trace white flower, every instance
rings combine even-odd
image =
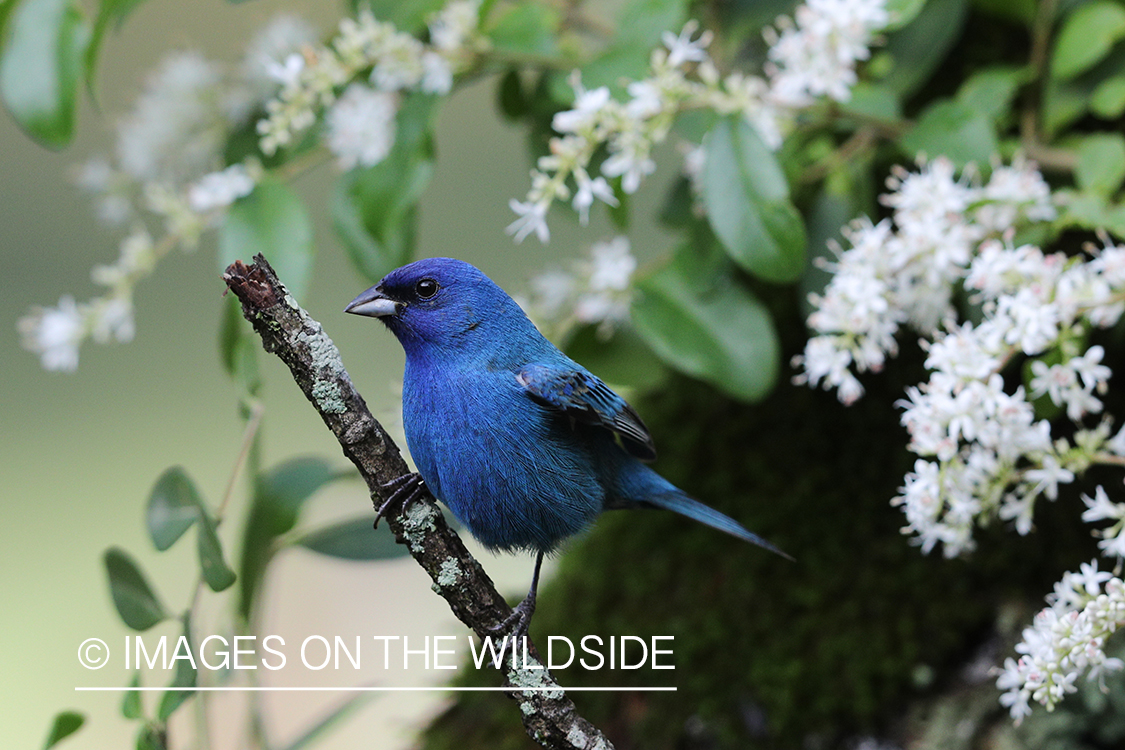
[[[1110,501],[1103,487],[1099,485],[1096,489],[1094,498],[1085,495],[1081,498],[1088,508],[1081,515],[1082,520],[1090,523],[1102,520],[1125,520],[1125,504]]]
[[[325,139],[328,147],[337,158],[341,169],[350,169],[357,166],[369,167],[379,163],[386,157],[394,144],[398,101],[395,95],[375,90],[360,83],[352,83],[327,113]]]
[[[422,58],[424,49],[423,44],[409,34],[398,32],[390,32],[382,41],[382,45],[378,48],[377,62],[370,77],[371,83],[380,90],[390,92],[412,88],[419,84],[425,72]]]
[[[198,177],[214,168],[225,140],[227,124],[215,93],[221,82],[221,75],[217,66],[195,53],[178,53],[167,57],[149,79],[133,110],[118,126],[117,153],[122,170],[139,181],[162,181],[178,183]]]
[[[552,119],[552,128],[559,133],[576,133],[593,127],[604,109],[610,101],[610,93],[608,87],[601,87],[587,91],[576,83],[577,97],[572,109],[556,113]]]
[[[678,36],[666,30],[662,35],[662,40],[668,51],[667,64],[674,68],[678,67],[686,62],[700,62],[707,59],[706,48],[709,44],[713,36],[709,30],[705,30],[698,39],[692,41],[692,37],[698,28],[698,23],[693,20],[688,22]]]
[[[634,193],[639,187],[641,179],[655,171],[656,165],[649,155],[651,143],[644,135],[636,131],[626,131],[610,142],[610,155],[602,165],[602,173],[609,177],[622,176],[622,189],[628,194]]]
[[[595,243],[591,249],[591,261],[589,275],[589,287],[596,291],[614,290],[619,291],[627,289],[631,282],[631,278],[637,266],[636,258],[631,254],[630,240],[625,236],[618,236],[608,242]]]
[[[188,189],[188,202],[193,211],[201,213],[228,206],[236,200],[249,194],[254,190],[255,182],[243,164],[235,164],[223,170],[206,175]]]
[[[1109,571],[1098,571],[1098,561],[1094,560],[1089,563],[1081,563],[1079,574],[1072,574],[1074,588],[1082,588],[1088,596],[1094,597],[1101,593],[1101,585],[1114,577]]]
[[[445,51],[455,51],[462,47],[475,31],[479,22],[479,0],[455,0],[446,5],[429,23],[431,43],[438,49]]]
[[[273,19],[255,35],[247,47],[242,64],[244,79],[254,89],[253,93],[256,103],[276,92],[278,85],[287,86],[294,85],[307,62],[299,50],[317,43],[318,31],[304,19],[290,14],[281,14]]]
[[[268,77],[286,87],[296,85],[302,72],[304,71],[306,62],[304,56],[298,53],[289,53],[280,64],[272,59],[267,61],[265,69]]]
[[[1033,485],[1030,491],[1032,495],[1040,493],[1044,493],[1049,500],[1057,500],[1059,483],[1070,483],[1074,481],[1075,477],[1074,473],[1062,467],[1054,456],[1048,455],[1043,458],[1042,468],[1026,469],[1024,476],[1026,481]]]
[[[1084,671],[1089,679],[1101,679],[1107,671],[1120,670],[1124,666],[1120,659],[1106,657],[1104,646],[1107,637],[1125,623],[1125,583],[1106,572],[1098,571],[1096,561],[1081,566],[1079,573],[1066,573],[1047,600],[1053,605],[1037,613],[1032,626],[1023,631],[1023,640],[1015,648],[1023,656],[1017,661],[1007,659],[996,686],[1006,692],[1000,699],[1017,722],[1030,712],[1029,701],[1033,700],[1052,710],[1065,695],[1076,691],[1075,682]]]
[[[95,265],[91,272],[91,277],[94,282],[119,291],[126,290],[132,285],[135,278],[149,274],[155,266],[156,260],[152,238],[143,227],[138,227],[121,242],[118,261],[111,265]]]
[[[528,234],[535,233],[540,242],[547,243],[550,235],[546,220],[546,214],[550,204],[546,202],[533,203],[529,202],[521,202],[511,199],[509,203],[510,207],[519,217],[506,228],[507,233],[513,235],[516,242],[521,242]]]
[[[597,324],[597,335],[604,337],[611,335],[616,326],[628,319],[633,292],[631,282],[637,263],[630,250],[628,237],[620,236],[606,242],[595,243],[591,248],[590,257],[574,262],[570,271],[549,271],[532,280],[533,295],[527,306],[539,323],[571,325],[575,323]]]
[[[771,45],[767,55],[772,64],[767,68],[774,98],[791,106],[804,106],[814,98],[825,95],[838,101],[846,101],[856,80],[855,63],[868,58],[873,33],[889,22],[884,0],[809,0],[798,6],[793,19],[778,18],[777,29],[765,29],[766,39]]]
[[[572,204],[574,208],[578,213],[581,225],[587,226],[589,218],[589,210],[596,198],[601,200],[611,206],[617,206],[618,202],[612,189],[603,176],[591,179],[584,169],[578,169],[574,172],[578,188],[575,193]]]
[[[663,111],[667,105],[661,89],[657,82],[648,80],[630,82],[627,87],[628,94],[632,97],[625,107],[625,112],[631,119],[640,120],[653,117]]]
[[[441,95],[447,94],[451,91],[453,83],[453,74],[452,69],[448,61],[440,55],[431,51],[427,51],[422,56],[423,75],[420,87],[423,92]]]
[[[989,231],[1001,233],[1022,219],[1030,221],[1049,221],[1054,219],[1057,213],[1051,199],[1050,188],[1036,169],[1025,161],[1018,159],[1009,166],[1000,165],[995,167],[987,185],[977,191],[977,199],[980,203],[973,212],[974,219]]]
[[[531,283],[534,299],[532,306],[537,314],[550,319],[558,317],[575,294],[577,285],[577,281],[573,274],[558,269],[540,274],[533,278]]]
[[[40,356],[43,369],[55,371],[75,371],[78,364],[78,346],[85,334],[85,314],[77,306],[73,297],[68,295],[60,298],[58,306],[54,308],[37,308],[19,321],[18,326],[24,347]]]
[[[135,334],[135,324],[133,314],[133,307],[130,300],[118,297],[102,300],[93,304],[91,312],[91,332],[93,339],[99,343],[114,341],[126,343],[132,340]]]

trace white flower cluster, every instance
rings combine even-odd
[[[145,230],[139,228],[122,242],[118,262],[110,266],[96,266],[91,273],[95,282],[108,288],[105,296],[78,305],[71,295],[63,296],[56,308],[36,307],[17,324],[24,347],[39,354],[44,369],[55,371],[74,371],[78,364],[79,345],[91,335],[98,344],[113,341],[124,343],[132,340],[135,330],[133,315],[132,291],[137,281],[150,273],[157,257],[151,238]]]
[[[996,684],[1003,692],[1000,700],[1017,724],[1031,712],[1031,700],[1051,710],[1068,694],[1076,691],[1075,681],[1085,672],[1089,680],[1104,679],[1105,673],[1125,667],[1121,659],[1107,656],[1105,649],[1106,639],[1125,623],[1125,582],[1106,571],[1099,571],[1097,560],[1081,565],[1079,573],[1066,573],[1048,598],[1049,606],[1037,614],[1031,627],[1025,629],[1015,651],[1022,655],[1019,659],[1007,658]]]
[[[648,77],[627,84],[628,102],[615,101],[606,86],[586,91],[577,75],[572,82],[576,96],[574,108],[556,114],[551,125],[560,136],[550,139],[550,154],[540,158],[531,174],[532,186],[524,202],[513,199],[509,204],[518,217],[506,230],[519,242],[533,232],[542,243],[548,241],[547,211],[555,200],[570,200],[584,225],[595,198],[613,206],[618,202],[608,179],[621,178],[621,190],[630,195],[656,167],[651,151],[666,138],[677,114],[687,109],[708,108],[722,114],[741,113],[771,148],[779,147],[796,109],[807,106],[821,95],[845,101],[856,78],[855,65],[868,57],[875,32],[889,23],[885,0],[810,0],[796,10],[796,23],[784,17],[777,21],[781,32],[770,29],[765,34],[772,45],[765,78],[736,72],[722,77],[706,50],[712,36],[708,30],[695,37],[699,24],[690,20],[679,35],[664,33],[664,48],[653,51]],[[609,152],[597,175],[591,175],[590,160],[603,144]]]
[[[1103,412],[1098,394],[1104,393],[1112,371],[1101,363],[1105,353],[1100,345],[1082,349],[1089,329],[1114,325],[1125,308],[1125,247],[1110,245],[1087,257],[1066,258],[1062,253],[1047,255],[1030,245],[1014,248],[993,240],[983,243],[969,268],[965,286],[976,291],[985,318],[979,324],[954,326],[930,344],[925,366],[931,371],[929,382],[909,389],[902,420],[911,437],[909,448],[920,457],[896,501],[906,512],[909,532],[915,533],[926,551],[940,540],[948,557],[972,548],[972,526],[994,516],[1013,521],[1019,534],[1030,532],[1034,504],[1039,495],[1055,500],[1059,484],[1069,483],[1093,463],[1120,464],[1125,456],[1125,438],[1111,438],[1108,419],[1089,429],[1082,427],[1085,417]],[[1035,421],[1032,399],[1047,396],[1078,428],[1072,439],[1051,439],[1051,426],[1046,420]],[[999,370],[1016,355],[1042,358],[1031,361],[1030,394],[1021,386],[1006,394]]]
[[[818,334],[810,339],[803,354],[793,362],[804,370],[797,380],[836,389],[841,402],[852,403],[864,392],[853,371],[881,370],[886,358],[897,353],[895,335],[906,322],[926,337],[933,337],[943,322],[956,315],[950,301],[956,284],[964,279],[979,243],[1021,223],[1048,220],[1055,216],[1048,187],[1034,167],[1022,162],[996,167],[987,184],[980,186],[955,178],[953,164],[942,157],[923,166],[916,174],[898,168],[887,184],[893,191],[881,197],[882,202],[894,209],[894,217],[875,224],[861,219],[843,232],[851,247],[839,251],[836,262],[827,266],[834,274],[824,293],[811,298],[816,309],[807,323]],[[982,356],[977,346],[962,347],[960,338],[952,338],[930,353],[932,358],[950,357],[959,369],[980,379],[996,369],[991,358]]]
[[[778,20],[776,29],[766,29],[766,38],[770,45],[766,70],[771,82],[771,92],[775,101],[793,107],[807,106],[822,95],[838,101],[847,101],[857,80],[855,68],[859,62],[868,59],[874,32],[886,26],[890,20],[884,0],[806,0],[804,4],[797,7],[792,20],[783,17]]]
[[[570,270],[551,270],[536,277],[531,281],[532,293],[530,297],[519,301],[532,318],[542,326],[550,327],[556,336],[562,336],[565,328],[574,324],[597,324],[598,335],[605,337],[611,335],[614,329],[628,319],[632,293],[631,283],[637,264],[627,237],[618,236],[609,241],[592,244],[589,259],[576,260]]]
[[[1072,482],[1093,465],[1125,466],[1125,429],[1114,433],[1101,399],[1113,372],[1103,362],[1105,351],[1087,340],[1093,329],[1113,327],[1125,312],[1125,248],[1108,241],[1074,257],[1011,241],[1018,229],[1054,218],[1049,188],[1030,165],[997,166],[986,185],[956,179],[951,163],[939,159],[912,173],[897,169],[882,202],[894,209],[893,219],[854,224],[848,237],[851,244],[830,267],[834,275],[808,321],[815,334],[794,364],[804,368],[795,380],[835,389],[846,404],[863,395],[853,371],[876,370],[895,352],[895,335],[905,323],[921,334],[929,380],[907,390],[907,398],[899,402],[916,461],[893,504],[903,507],[909,532],[926,553],[940,543],[946,557],[972,550],[974,528],[996,519],[1012,522],[1018,534],[1030,533],[1037,499],[1056,500],[1060,485]],[[1002,701],[1017,721],[1029,713],[1033,700],[1050,708],[1070,692],[1081,673],[1094,677],[1124,665],[1105,654],[1105,641],[1125,620],[1125,584],[1094,562],[1063,578],[1019,646],[1020,660],[1008,659],[997,683],[1005,691]],[[1125,560],[1125,503],[1111,501],[1101,486],[1092,498],[1085,496],[1084,522],[1110,522],[1094,532],[1104,555]],[[1053,436],[1050,421],[1036,418],[1036,399],[1041,410],[1054,408],[1071,422],[1069,438]],[[1027,360],[1027,386],[1006,387],[1001,371],[1014,360]],[[976,322],[960,322],[953,295],[962,288],[975,308]],[[1102,415],[1092,427],[1086,420]]]
[[[342,19],[337,36],[325,46],[285,59],[284,85],[277,97],[266,104],[268,116],[257,124],[262,150],[268,156],[292,142],[295,136],[311,127],[326,108],[325,144],[338,158],[342,169],[378,164],[393,146],[395,120],[401,92],[416,91],[442,95],[451,91],[454,74],[468,66],[486,42],[479,32],[479,0],[453,0],[429,22],[430,44],[424,44],[412,35],[398,30],[393,24],[378,21],[368,10],[361,11],[357,18]],[[361,72],[371,68],[367,82],[353,81]],[[338,88],[347,85],[346,91],[338,97]]]
[[[18,324],[24,347],[39,355],[44,369],[72,371],[77,367],[79,345],[90,336],[98,342],[131,340],[134,330],[132,299],[135,284],[150,274],[158,261],[176,246],[193,250],[202,230],[217,220],[227,206],[252,191],[261,171],[256,162],[223,167],[223,147],[232,132],[248,125],[251,114],[262,109],[280,85],[274,78],[281,60],[312,43],[317,33],[306,22],[291,16],[279,16],[251,40],[242,61],[230,71],[192,52],[170,54],[150,77],[130,113],[118,124],[115,159],[96,158],[81,166],[76,177],[79,185],[96,196],[98,217],[112,225],[130,224],[132,228],[120,244],[118,260],[112,265],[93,268],[93,280],[109,290],[104,296],[79,304],[68,294],[54,308],[34,308]],[[145,225],[151,217],[163,223],[164,235],[155,242]]]

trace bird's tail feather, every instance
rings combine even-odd
[[[760,546],[790,560],[793,558],[768,541],[749,531],[732,518],[678,491],[657,494],[646,498],[646,502],[656,507],[676,512],[684,516],[700,522],[750,543]]]

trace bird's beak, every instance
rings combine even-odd
[[[345,307],[344,312],[373,317],[383,317],[395,315],[398,309],[399,303],[385,295],[379,286],[375,286],[368,289],[360,294]]]

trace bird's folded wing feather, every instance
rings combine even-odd
[[[627,402],[595,376],[585,371],[534,365],[529,365],[517,373],[517,380],[531,397],[539,403],[563,412],[578,422],[604,427],[619,436],[622,447],[630,454],[644,461],[654,460],[656,454],[652,438],[638,415]]]

